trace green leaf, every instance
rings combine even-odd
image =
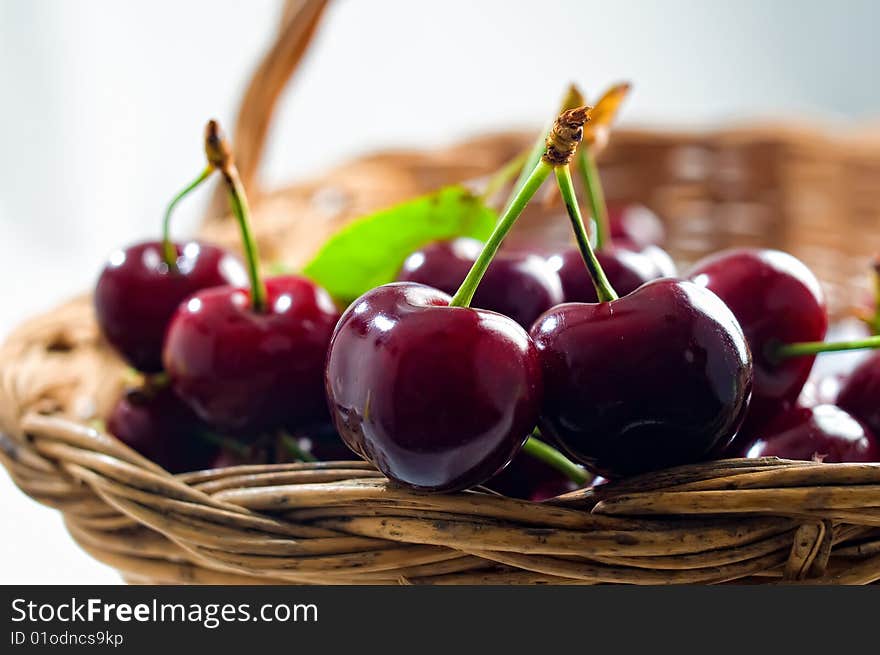
[[[448,186],[430,194],[413,199],[355,220],[330,238],[304,270],[304,274],[323,287],[338,301],[350,302],[374,287],[393,281],[405,258],[416,249],[430,242],[464,236],[485,240],[491,233],[497,220],[497,214],[478,197],[462,186]]]

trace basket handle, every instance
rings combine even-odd
[[[312,39],[329,0],[286,0],[282,11],[279,29],[275,42],[266,53],[251,78],[240,105],[233,135],[233,146],[240,175],[245,186],[255,198],[259,193],[258,174],[266,143],[266,138],[280,95],[295,72]],[[227,215],[226,194],[222,186],[217,186],[204,219],[213,220]]]

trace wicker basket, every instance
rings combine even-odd
[[[92,419],[106,415],[123,387],[124,367],[99,336],[88,297],[81,297],[18,328],[0,349],[0,458],[19,488],[37,500],[62,511],[71,534],[86,551],[136,583],[554,583],[692,583],[806,581],[817,583],[869,583],[880,579],[880,465],[821,464],[770,459],[719,461],[659,472],[537,504],[474,491],[450,495],[427,495],[394,487],[364,462],[244,466],[172,476],[107,435],[88,427]],[[671,250],[683,262],[730,244],[757,243],[784,248],[805,259],[828,284],[837,314],[848,307],[867,258],[880,248],[880,232],[864,229],[879,224],[880,147],[776,128],[706,134],[619,131],[602,162],[610,198],[642,201],[668,220]],[[530,136],[505,133],[441,151],[384,153],[350,162],[324,178],[256,198],[255,228],[266,259],[301,263],[327,235],[351,217],[443,184],[485,175],[520,150]],[[325,1],[288,2],[278,40],[259,68],[243,104],[235,135],[243,177],[252,190],[272,107],[315,30]],[[230,222],[219,218],[206,221],[203,235],[229,245],[238,241]],[[545,229],[538,214],[517,229]],[[866,238],[844,241],[842,235],[857,229]]]

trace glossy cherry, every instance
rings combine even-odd
[[[344,442],[333,424],[329,421],[313,424],[291,432],[289,436],[293,439],[300,450],[318,461],[349,461],[353,459],[351,450]]]
[[[836,404],[864,423],[876,433],[880,435],[880,352],[876,352],[856,367],[842,386],[837,396]]]
[[[309,424],[327,415],[323,387],[323,367],[331,334],[339,315],[329,295],[308,279],[292,275],[268,279],[265,283],[265,308],[261,311],[254,310],[250,291],[242,288],[222,287],[198,293],[181,306],[169,325],[164,350],[164,364],[175,390],[205,421],[221,430],[234,433],[247,431],[255,437],[260,430]]]
[[[602,476],[613,478],[705,459],[716,448],[730,442],[745,415],[751,386],[751,360],[746,340],[734,316],[716,295],[690,282],[664,279],[649,282],[627,296],[599,304],[566,303],[545,313],[530,331],[540,353],[545,389],[540,428],[574,458]]]
[[[510,318],[485,310],[449,306],[450,297],[439,290],[415,283],[394,283],[371,290],[354,302],[342,316],[334,334],[327,361],[326,387],[336,428],[351,449],[374,464],[390,478],[412,488],[437,491],[459,490],[483,483],[514,457],[535,425],[541,401],[541,379],[537,351],[525,331]]]
[[[127,391],[116,404],[107,420],[107,430],[121,441],[139,453],[172,473],[178,473],[202,469],[210,459],[214,450],[207,442],[200,438],[198,431],[206,429],[194,414],[168,387],[157,389],[135,389]]]
[[[661,277],[652,261],[638,253],[621,248],[611,247],[596,252],[596,257],[606,274],[611,285],[620,296],[627,295],[648,281]],[[557,273],[561,281],[565,302],[579,302],[594,303],[598,301],[597,292],[591,277],[585,266],[581,251],[576,247],[572,246],[548,258],[548,263]]]
[[[146,373],[156,373],[162,370],[161,354],[164,335],[170,319],[182,301],[192,294],[203,289],[231,284],[238,285],[246,283],[246,274],[240,262],[233,256],[218,247],[198,242],[173,245],[177,253],[175,268],[168,266],[163,257],[163,244],[160,240],[137,244],[112,254],[100,275],[95,289],[94,300],[97,321],[105,337],[134,368]]]
[[[527,329],[541,313],[564,300],[560,278],[543,257],[529,253],[515,251],[502,253],[495,257],[482,279],[472,301],[472,306],[498,312],[511,318]],[[459,288],[483,248],[483,244],[475,239],[459,238],[454,240],[432,243],[411,254],[405,261],[397,277],[399,281],[414,282],[431,286],[451,295]]]
[[[643,205],[635,204],[617,203],[619,204],[609,204],[608,211],[609,233],[614,243],[619,246],[632,248],[633,250],[640,251],[651,246],[662,246],[666,239],[666,232],[664,224],[656,214]]]
[[[577,489],[578,485],[555,468],[525,453],[521,452],[499,473],[485,483],[486,487],[509,497],[539,502]]]
[[[753,443],[747,450],[747,457],[774,456],[787,459],[802,460],[818,460],[831,463],[846,462],[880,462],[880,441],[866,425],[845,411],[833,405],[819,405],[812,407],[796,405],[779,415],[767,425],[763,432],[764,436]]]
[[[819,282],[804,264],[792,256],[779,251],[762,249],[736,249],[722,252],[697,262],[689,278],[718,295],[736,316],[750,345],[754,362],[754,383],[748,416],[743,430],[745,434],[753,434],[775,416],[793,403],[801,391],[813,365],[814,356],[801,356],[781,360],[773,356],[772,349],[777,344],[820,341],[824,339],[828,326],[828,314]]]

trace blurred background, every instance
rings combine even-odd
[[[880,125],[880,86],[876,82],[880,4],[872,0],[847,0],[831,4],[817,0],[666,1],[522,0],[447,0],[443,3],[339,0],[332,5],[298,74],[282,100],[270,137],[262,178],[268,187],[311,176],[347,157],[387,146],[439,145],[486,129],[541,125],[554,110],[563,87],[574,79],[592,96],[612,81],[633,79],[635,90],[623,113],[625,124],[709,128],[767,118],[819,122],[830,130]],[[90,287],[106,254],[115,247],[157,234],[162,211],[169,197],[202,168],[201,133],[206,118],[215,117],[231,127],[245,83],[275,32],[281,0],[71,0],[0,0],[0,280],[0,336],[26,317]],[[119,576],[80,553],[62,528],[60,516],[24,497],[0,472],[0,583],[115,583]],[[205,192],[183,205],[176,223],[178,234],[193,230],[209,197]]]

